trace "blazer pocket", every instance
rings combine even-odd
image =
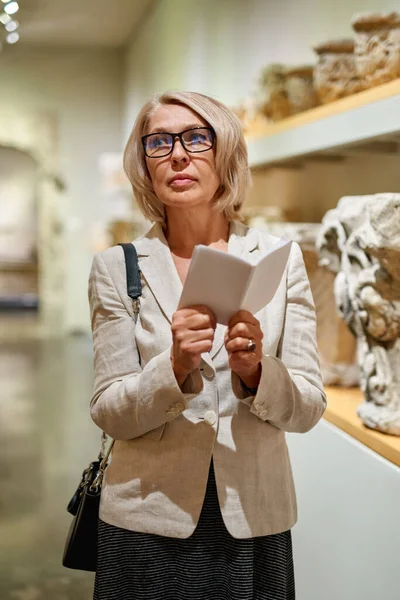
[[[154,429],[149,431],[137,438],[138,439],[151,439],[157,441],[161,440],[166,424],[167,423],[165,423]]]

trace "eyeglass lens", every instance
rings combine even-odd
[[[211,130],[206,128],[196,128],[185,131],[180,134],[180,137],[182,144],[187,151],[193,153],[206,151],[212,147],[213,143],[213,135]],[[149,135],[145,139],[145,152],[150,157],[160,157],[165,156],[171,153],[174,143],[174,136],[169,133],[157,133]]]

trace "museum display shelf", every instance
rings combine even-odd
[[[397,138],[400,134],[400,78],[390,82],[336,101],[304,112],[275,123],[258,123],[250,127],[246,134],[250,167],[255,168],[283,162],[297,158],[316,155],[329,156],[329,151],[333,154],[332,159],[336,159],[338,150],[346,148],[361,147],[374,141],[379,141],[384,152],[389,147],[381,142],[394,141],[391,152],[397,152]]]
[[[396,465],[400,467],[400,437],[384,434],[366,427],[362,423],[356,412],[357,408],[364,400],[362,392],[359,388],[348,388],[327,386],[325,389],[327,396],[327,408],[324,414],[325,419],[350,435],[371,449]]]

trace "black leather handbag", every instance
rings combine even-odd
[[[108,462],[108,458],[113,446],[113,440],[105,456],[100,453],[98,460],[91,463],[87,469],[83,472],[81,481],[67,507],[67,511],[74,516],[66,540],[62,562],[63,566],[70,568],[91,571],[96,571],[97,553],[97,532],[100,498],[103,476]]]
[[[74,517],[70,526],[65,544],[62,562],[63,566],[73,569],[92,571],[96,571],[97,555],[97,534],[100,499],[103,478],[114,443],[112,439],[107,451],[105,450],[107,437],[103,431],[102,436],[102,447],[97,460],[92,462],[83,472],[81,480],[67,507],[67,511]],[[136,250],[133,244],[118,244],[123,247],[125,259],[128,295],[132,298],[134,305],[134,312],[137,317],[139,306],[139,298],[142,292],[138,260]]]

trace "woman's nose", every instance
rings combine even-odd
[[[189,159],[188,155],[179,138],[177,138],[174,145],[173,150],[171,154],[171,160],[175,162],[185,162],[189,160]]]

